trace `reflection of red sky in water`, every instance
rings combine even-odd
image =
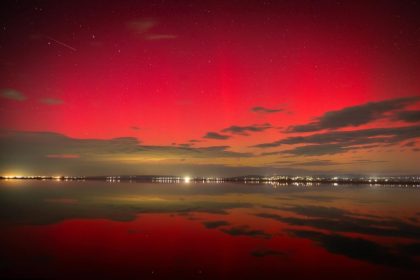
[[[234,210],[228,215],[196,214],[190,216],[162,214],[142,214],[136,220],[129,222],[120,222],[105,220],[69,220],[48,226],[27,226],[4,229],[0,234],[1,240],[8,240],[1,250],[12,263],[10,276],[32,276],[75,279],[76,278],[154,278],[215,279],[272,278],[276,279],[305,278],[315,275],[320,279],[358,279],[362,274],[364,278],[408,277],[407,272],[383,267],[329,253],[309,240],[290,237],[282,230],[282,224],[249,215],[240,210]],[[224,227],[250,225],[250,229],[259,229],[273,235],[272,239],[244,236],[233,236],[222,232],[218,229],[206,229],[201,222],[210,221],[225,220],[233,225]],[[275,250],[286,255],[258,257],[252,256],[251,252],[266,249]]]

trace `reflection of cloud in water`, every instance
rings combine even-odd
[[[340,218],[351,217],[365,217],[377,219],[383,219],[385,218],[369,214],[362,213],[350,212],[346,210],[334,207],[319,206],[313,205],[294,205],[294,206],[278,208],[281,210],[292,212],[301,215],[311,217],[336,219]]]
[[[224,226],[230,225],[230,223],[226,221],[221,220],[219,221],[207,221],[203,222],[203,224],[206,228],[211,229],[218,228]]]
[[[319,218],[307,218],[287,217],[270,213],[263,213],[255,214],[259,217],[272,219],[295,226],[309,226],[314,228],[332,231],[365,234],[378,236],[403,237],[419,239],[420,235],[420,227],[416,225],[404,222],[403,220],[391,219],[378,220],[355,217],[351,216],[351,212],[345,215],[340,216],[338,211],[334,210],[329,214],[327,210],[330,208],[326,208]],[[296,211],[297,215],[303,212]],[[311,214],[310,217],[314,217],[314,215],[310,213],[305,214]],[[290,207],[289,210],[293,210]]]
[[[270,249],[258,249],[251,252],[251,254],[252,256],[257,257],[276,256],[279,257],[286,257],[287,255],[286,253]]]
[[[227,234],[234,236],[245,236],[262,238],[269,239],[272,237],[271,235],[267,233],[262,230],[251,229],[247,226],[237,226],[226,229],[221,229],[221,231]]]
[[[284,207],[283,210],[290,211],[301,215],[313,217],[337,218],[341,218],[346,215],[348,214],[348,212],[344,210],[337,208],[333,207],[315,206],[294,206],[292,207]]]
[[[357,199],[353,201],[356,203],[363,204],[373,204],[371,203],[380,204],[385,204],[391,202],[387,200],[381,200],[365,199]]]
[[[420,243],[412,243],[410,244],[406,244],[399,246],[400,250],[405,253],[408,254],[415,256],[420,256]]]
[[[383,265],[414,269],[418,269],[418,265],[411,257],[400,250],[381,245],[375,242],[360,238],[354,238],[336,234],[331,234],[331,235],[313,231],[309,231],[291,230],[290,233],[297,237],[310,239],[314,241],[331,253],[343,255],[355,259],[367,261],[371,263]]]
[[[223,215],[227,215],[229,210],[238,208],[251,207],[249,203],[195,199],[182,201],[175,198],[169,199],[145,199],[122,201],[109,199],[105,200],[84,198],[79,200],[79,203],[68,203],[77,199],[66,199],[64,200],[52,198],[30,198],[22,196],[16,197],[16,201],[1,199],[0,208],[0,220],[2,224],[19,224],[24,223],[29,225],[40,224],[47,224],[56,223],[68,219],[75,219],[79,218],[88,219],[96,219],[100,218],[118,221],[130,221],[135,219],[137,215],[151,213],[163,213],[185,215],[193,212]]]
[[[51,198],[49,199],[45,199],[45,202],[55,203],[66,204],[75,204],[79,202],[78,200],[69,198]]]
[[[291,196],[298,199],[304,199],[316,201],[321,202],[332,202],[336,200],[342,199],[343,198],[324,195],[316,195],[300,194],[302,195],[296,194],[292,194]]]

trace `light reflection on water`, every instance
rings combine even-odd
[[[204,183],[115,183],[95,181],[2,181],[0,185],[0,276],[10,278],[49,278],[172,279],[176,278],[191,279],[270,278],[302,279],[315,276],[326,279],[394,279],[420,276],[420,190],[416,188],[404,188],[392,186],[301,184],[295,185],[273,184]]]

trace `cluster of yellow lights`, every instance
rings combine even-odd
[[[5,175],[7,176],[2,176],[6,179],[10,179],[17,178],[17,179],[24,178],[24,176],[20,175]]]
[[[64,177],[62,176],[33,176],[15,175],[6,175],[1,177],[8,179],[28,179],[45,178],[60,179]],[[66,177],[63,178],[67,178],[67,175]]]

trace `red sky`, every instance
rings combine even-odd
[[[99,162],[108,165],[125,163],[128,167],[118,172],[141,173],[145,169],[133,167],[133,161],[143,165],[149,160],[161,162],[162,173],[182,172],[196,174],[192,165],[230,166],[234,169],[229,174],[244,173],[239,168],[254,168],[258,171],[269,172],[274,168],[307,169],[321,172],[414,173],[420,165],[417,159],[420,85],[420,22],[418,18],[419,4],[406,1],[385,4],[356,1],[341,3],[298,1],[283,2],[237,1],[217,1],[209,2],[181,1],[176,3],[152,1],[103,3],[99,1],[74,1],[70,3],[37,1],[29,3],[6,3],[1,16],[0,69],[2,147],[8,155],[1,162],[1,172],[57,172],[78,173],[77,165],[84,164],[86,173],[104,173],[110,169],[97,167]],[[396,128],[411,126],[408,136],[396,139],[400,131],[386,133],[387,140],[369,147],[372,138],[383,137],[383,133],[358,136],[360,143],[341,146],[339,150],[306,154],[284,152],[301,146],[325,144],[303,142],[268,148],[250,147],[297,136],[306,137],[313,134],[383,128]],[[346,114],[344,123],[307,132],[292,132],[294,126],[308,124],[327,113],[356,107],[350,110],[350,116],[372,115],[360,123],[349,120]],[[134,142],[135,155],[127,151],[104,150],[87,152],[71,142],[85,139],[88,144],[98,140],[112,143],[122,136]],[[218,155],[194,156],[196,147],[229,146],[217,149],[249,155]],[[53,140],[36,137],[45,132],[58,133],[69,141],[59,145]],[[249,130],[223,130],[232,126],[247,127],[264,127],[261,131]],[[20,155],[21,147],[15,143],[32,144],[33,151]],[[368,170],[354,163],[362,160],[372,160]],[[208,132],[216,132],[226,139],[205,136]],[[186,156],[179,144],[192,145]],[[142,155],[145,146],[159,146]],[[172,164],[186,166],[180,171],[172,168]],[[42,168],[34,168],[34,162],[43,161]],[[52,140],[54,149],[45,149]],[[410,118],[399,117],[407,111]],[[260,156],[271,152],[280,152],[274,155]],[[268,109],[253,110],[256,106]],[[326,144],[337,144],[334,139]]]

